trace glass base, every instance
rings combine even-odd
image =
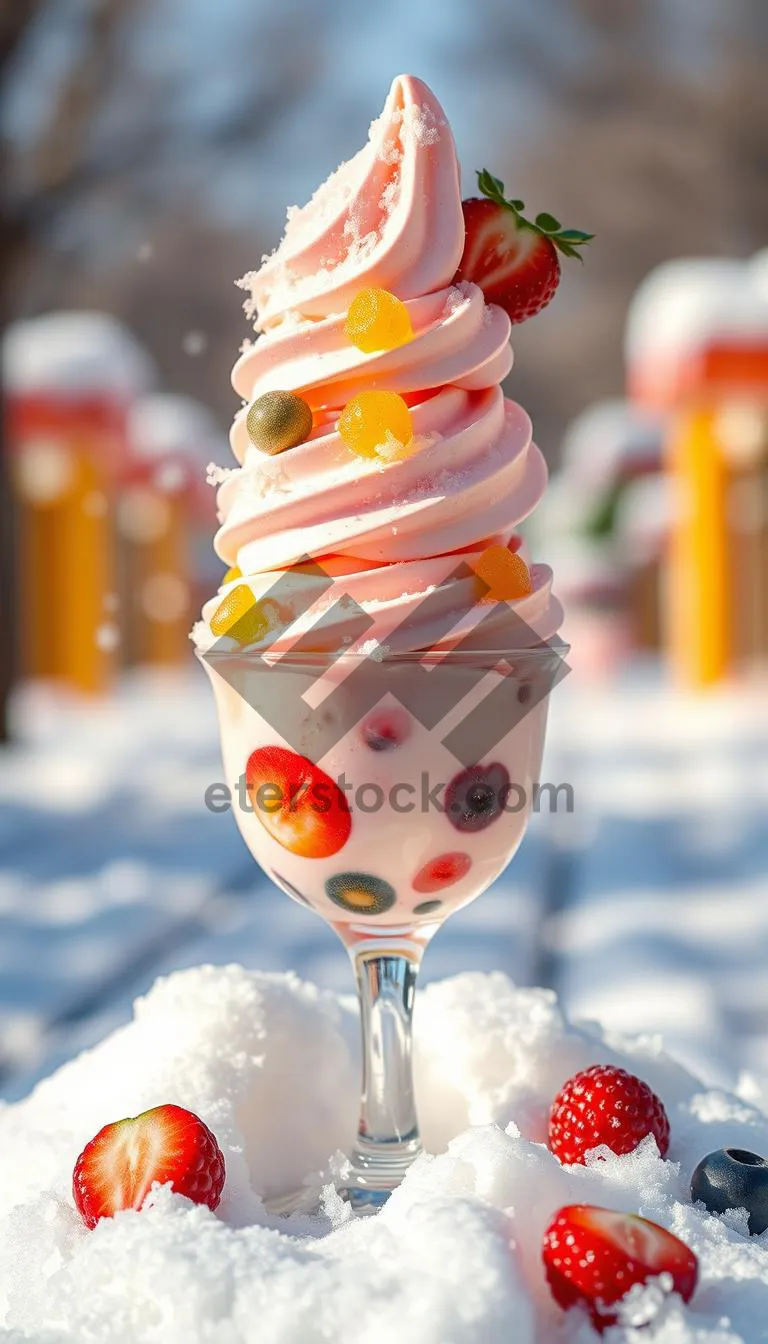
[[[288,1217],[295,1214],[301,1214],[312,1216],[319,1214],[320,1210],[319,1192],[315,1189],[308,1189],[304,1188],[264,1199],[264,1206],[267,1212],[278,1217]]]
[[[355,1145],[350,1163],[336,1189],[341,1198],[348,1202],[355,1213],[365,1214],[378,1212],[401,1182],[412,1163],[422,1150],[418,1136],[403,1141],[384,1145],[367,1143],[359,1138]],[[320,1212],[320,1193],[316,1187],[297,1190],[264,1200],[266,1209],[277,1216],[300,1214],[312,1215]]]
[[[398,1143],[367,1143],[359,1137],[352,1154],[351,1169],[339,1191],[340,1196],[347,1200],[356,1212],[366,1213],[378,1211],[402,1181],[407,1171],[422,1150],[418,1134]]]
[[[392,1194],[392,1189],[366,1189],[362,1187],[344,1187],[338,1193],[348,1202],[355,1213],[360,1216],[377,1214]]]
[[[268,1213],[279,1218],[286,1218],[298,1215],[310,1217],[321,1215],[321,1205],[316,1191],[308,1192],[300,1190],[265,1200],[265,1207]],[[356,1215],[361,1216],[377,1213],[387,1201],[398,1182],[386,1188],[369,1188],[362,1186],[344,1185],[337,1190],[339,1194],[350,1206]]]

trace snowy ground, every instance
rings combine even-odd
[[[573,784],[575,812],[536,818],[517,861],[493,890],[448,924],[429,950],[416,1014],[419,1109],[429,1152],[378,1219],[353,1224],[330,1192],[321,1217],[277,1233],[259,1198],[317,1177],[331,1154],[348,1147],[357,1108],[357,1037],[346,957],[325,925],[261,880],[229,817],[206,812],[202,797],[220,773],[209,686],[195,670],[183,678],[130,680],[112,705],[86,709],[35,690],[18,701],[19,744],[0,755],[0,1091],[12,1102],[53,1073],[26,1101],[0,1109],[0,1323],[1,1344],[252,1344],[312,1344],[326,1339],[381,1344],[396,1332],[405,1344],[584,1344],[594,1336],[578,1315],[564,1322],[549,1300],[538,1261],[542,1227],[559,1204],[578,1199],[639,1211],[673,1228],[700,1256],[704,1278],[690,1309],[665,1307],[653,1333],[654,1344],[755,1344],[768,1337],[768,1238],[748,1239],[737,1215],[723,1222],[692,1210],[686,1193],[691,1169],[703,1154],[727,1142],[768,1154],[768,948],[767,725],[758,689],[688,700],[663,691],[653,674],[596,689],[570,678],[554,697],[545,779]],[[73,1212],[69,1190],[73,1161],[85,1141],[106,1121],[172,1100],[196,1109],[216,1131],[227,1156],[228,1181],[219,1218],[162,1191],[151,1213],[126,1214],[88,1234]],[[580,1066],[620,1057],[660,1092],[672,1118],[672,1147],[666,1163],[652,1149],[584,1171],[564,1172],[541,1144],[545,1112],[561,1081]],[[156,986],[129,1027],[132,999],[171,969],[234,961],[272,973],[291,967],[323,987],[320,992],[291,978],[232,970],[186,971]],[[568,1027],[549,991],[518,990],[493,971],[504,971],[519,984],[553,984],[569,1016],[604,1019],[611,1034]],[[675,1055],[717,1089],[709,1092],[661,1051],[659,1032]],[[626,1329],[613,1338],[645,1344],[649,1333]],[[96,1050],[54,1072],[61,1063],[106,1036]]]
[[[572,817],[559,816],[547,832],[561,849],[561,886],[542,936],[550,952],[551,979],[570,1014],[610,1022],[616,1029],[661,1032],[668,1048],[705,1077],[732,1086],[742,1068],[768,1074],[768,832],[768,691],[763,683],[691,697],[665,690],[653,672],[644,677],[637,671],[621,685],[594,690],[567,683],[553,705],[551,737],[556,765],[574,784],[576,807]]]
[[[750,1239],[743,1211],[718,1218],[690,1205],[690,1171],[702,1155],[725,1143],[768,1152],[768,1116],[744,1099],[706,1091],[652,1044],[634,1046],[567,1026],[548,990],[514,990],[503,975],[465,974],[428,987],[419,1000],[415,1066],[427,1150],[377,1218],[355,1220],[329,1184],[320,1217],[269,1218],[261,1197],[307,1183],[320,1190],[328,1156],[348,1148],[356,1117],[357,1028],[351,1004],[289,977],[210,967],[175,974],[137,1006],[136,1020],[44,1082],[29,1099],[0,1113],[0,1322],[0,1339],[10,1344],[383,1344],[583,1344],[598,1339],[578,1310],[564,1317],[549,1296],[539,1256],[543,1231],[559,1206],[579,1201],[640,1213],[671,1228],[699,1256],[700,1284],[689,1307],[648,1287],[631,1309],[653,1319],[652,1329],[616,1328],[605,1339],[615,1344],[757,1344],[768,1337],[768,1233]],[[71,1164],[86,1141],[106,1120],[156,1104],[162,1099],[191,1106],[216,1131],[228,1166],[223,1201],[216,1215],[160,1188],[150,1209],[125,1212],[87,1232],[71,1204]],[[632,1155],[564,1169],[543,1144],[548,1106],[564,1079],[590,1063],[616,1061],[644,1077],[664,1100],[673,1131],[669,1158],[662,1162],[651,1139]]]

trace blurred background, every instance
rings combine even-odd
[[[482,0],[405,1],[362,7],[340,0],[15,0],[0,11],[0,325],[3,335],[0,580],[0,1093],[11,1097],[129,1012],[131,998],[172,966],[231,957],[349,987],[344,956],[325,927],[260,881],[228,817],[205,811],[204,790],[220,776],[212,704],[192,661],[187,630],[221,571],[209,546],[216,519],[205,466],[228,463],[227,430],[235,405],[228,374],[247,329],[235,281],[279,240],[287,202],[303,202],[339,161],[358,150],[395,74],[408,69],[430,83],[449,114],[470,195],[476,168],[487,166],[530,205],[596,234],[584,268],[571,264],[552,307],[514,332],[516,360],[508,391],[529,410],[553,474],[548,498],[528,527],[531,551],[555,565],[575,671],[553,699],[547,778],[574,784],[574,814],[538,817],[508,876],[440,934],[426,961],[427,975],[500,966],[520,981],[553,984],[573,1015],[605,1017],[617,1030],[659,1032],[690,1065],[751,1095],[768,1086],[768,841],[766,837],[768,588],[768,9],[753,0]]]

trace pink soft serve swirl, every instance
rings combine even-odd
[[[287,642],[333,606],[334,618],[318,638],[318,649],[344,640],[345,608],[336,601],[343,590],[373,618],[375,635],[398,647],[417,650],[444,642],[447,614],[453,640],[477,621],[477,587],[472,577],[455,577],[461,560],[470,565],[492,541],[506,544],[545,491],[547,472],[524,409],[504,397],[499,384],[511,369],[510,320],[473,285],[451,286],[465,244],[459,173],[454,141],[442,109],[428,87],[410,75],[395,79],[381,116],[372,124],[368,144],[348,163],[341,166],[302,210],[292,213],[280,248],[246,279],[261,335],[234,365],[233,384],[245,404],[231,428],[231,446],[240,466],[218,489],[220,528],[214,544],[221,559],[241,570],[258,598],[267,592],[281,574],[311,555],[334,577],[334,591],[285,636]],[[415,450],[396,461],[366,460],[349,451],[335,428],[342,407],[357,392],[378,388],[399,392],[410,402]],[[414,339],[395,350],[367,355],[357,349],[343,333],[347,307],[356,293],[372,284],[389,290],[407,303]],[[298,391],[312,406],[315,422],[309,440],[271,459],[249,443],[245,422],[248,403],[274,389]],[[534,593],[514,605],[535,642],[555,634],[563,614],[551,593],[551,570],[533,566]],[[300,602],[313,578],[293,570],[292,588]],[[221,592],[203,608],[207,623],[221,600]],[[421,603],[432,592],[428,618]]]

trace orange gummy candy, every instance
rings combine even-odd
[[[533,587],[529,569],[519,554],[511,552],[507,547],[497,544],[488,547],[474,566],[476,574],[488,590],[480,600],[487,601],[513,601],[518,600],[532,593]]]
[[[348,309],[345,330],[348,339],[364,353],[392,350],[411,340],[414,334],[409,313],[405,304],[393,294],[385,289],[372,287],[364,289],[358,293]]]
[[[413,437],[411,414],[405,400],[397,393],[385,391],[367,391],[357,395],[346,404],[338,422],[338,431],[348,448],[359,455],[368,458],[380,457],[386,460],[398,456]]]
[[[210,627],[213,634],[217,636],[226,635],[234,639],[241,645],[249,645],[263,639],[270,629],[270,623],[262,605],[256,600],[250,587],[245,584],[240,584],[226,595],[210,619]]]

